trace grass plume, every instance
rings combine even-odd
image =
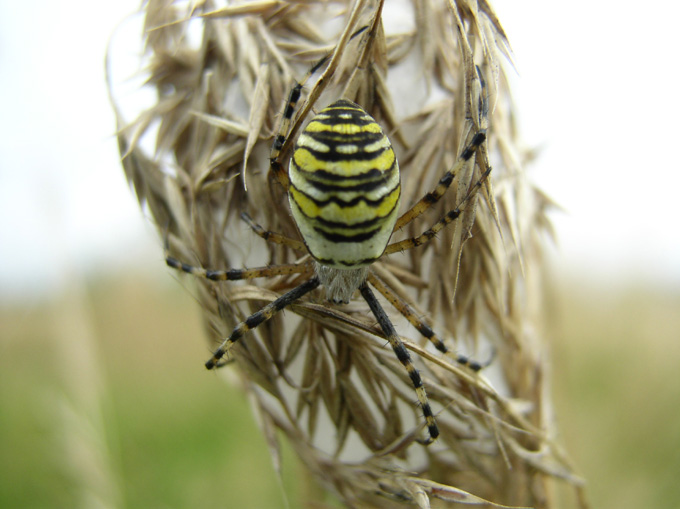
[[[541,245],[550,228],[546,213],[552,202],[526,179],[522,168],[530,155],[520,148],[505,74],[511,59],[509,42],[488,1],[411,2],[408,22],[392,29],[379,1],[307,2],[256,1],[224,6],[152,0],[146,3],[144,40],[147,83],[156,93],[156,102],[135,118],[126,120],[114,97],[123,167],[139,198],[176,258],[197,266],[220,269],[295,262],[301,256],[291,249],[259,240],[238,218],[244,210],[268,229],[298,239],[283,187],[270,175],[268,155],[292,82],[327,53],[332,56],[306,86],[293,133],[313,111],[342,96],[358,102],[382,124],[396,148],[402,173],[402,204],[412,204],[434,187],[478,129],[487,129],[487,143],[457,175],[450,191],[434,208],[396,234],[393,241],[417,235],[462,201],[470,187],[493,162],[493,171],[456,222],[423,247],[377,261],[373,268],[392,290],[430,321],[453,350],[488,356],[495,352],[492,365],[479,376],[440,357],[396,313],[389,310],[423,377],[443,435],[428,449],[414,441],[423,422],[409,380],[360,301],[336,308],[317,295],[299,302],[252,333],[232,350],[235,362],[221,371],[237,372],[255,407],[276,465],[282,433],[319,482],[349,506],[392,507],[396,501],[428,508],[437,501],[541,507],[554,507],[551,479],[559,478],[573,485],[584,507],[582,485],[557,442],[548,384],[547,357],[541,330]],[[216,346],[239,321],[301,282],[296,275],[243,283],[196,281],[209,343]],[[153,151],[145,150],[139,139],[152,137]],[[398,93],[403,82],[413,90]]]

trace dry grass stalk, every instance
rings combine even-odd
[[[386,305],[421,371],[442,432],[438,442],[426,448],[413,440],[422,433],[422,417],[407,375],[383,340],[363,301],[339,308],[326,303],[320,293],[296,304],[240,341],[232,352],[235,363],[222,372],[237,370],[257,409],[277,465],[279,429],[319,481],[351,507],[392,507],[396,501],[427,507],[448,501],[484,504],[483,499],[511,506],[553,507],[552,477],[571,483],[582,498],[581,485],[558,446],[546,382],[546,356],[539,330],[542,237],[550,227],[545,213],[552,203],[524,178],[504,69],[510,54],[507,39],[490,5],[485,0],[413,1],[402,6],[407,27],[396,32],[383,29],[378,1],[299,2],[257,1],[220,7],[208,1],[191,4],[152,0],[145,6],[149,85],[158,91],[157,103],[128,124],[117,109],[123,167],[140,200],[167,239],[174,256],[188,263],[213,269],[295,262],[300,254],[257,238],[238,218],[246,210],[264,227],[298,239],[283,188],[268,172],[269,151],[291,84],[322,56],[332,51],[331,61],[307,85],[298,118],[301,125],[308,112],[342,96],[362,104],[388,131],[401,160],[403,204],[411,204],[432,188],[476,129],[488,127],[488,141],[435,208],[394,236],[398,239],[420,233],[459,202],[492,159],[494,172],[459,220],[426,246],[384,259],[373,267],[386,283],[431,322],[452,348],[486,356],[492,348],[496,353],[492,366],[479,376],[440,357]],[[211,346],[220,342],[239,321],[300,282],[299,275],[241,283],[196,281]],[[390,87],[409,65],[413,70],[404,81],[419,84],[415,93],[390,94]],[[146,154],[137,141],[155,124],[156,154]],[[200,32],[201,41],[192,44],[192,30]],[[487,88],[477,78],[475,65],[479,66]],[[352,37],[363,26],[376,26]],[[427,99],[436,89],[440,100]]]

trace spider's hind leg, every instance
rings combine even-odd
[[[402,228],[411,222],[438,202],[443,196],[451,185],[456,176],[466,163],[472,158],[479,147],[483,144],[486,139],[486,130],[479,130],[473,137],[471,141],[464,149],[453,167],[446,172],[432,191],[427,193],[403,214],[398,219],[395,225],[395,231]]]
[[[298,252],[307,253],[308,251],[303,242],[291,238],[279,233],[267,230],[257,223],[245,212],[242,212],[241,217],[248,225],[254,233],[266,241],[281,245],[285,245]]]
[[[328,61],[330,53],[322,58],[311,67],[301,81],[295,83],[290,92],[283,110],[281,122],[273,141],[270,153],[270,167],[276,178],[284,187],[287,190],[289,186],[289,179],[281,160],[282,156],[287,152],[288,139],[295,133],[290,132],[293,116],[296,108],[301,96],[303,87],[312,75]]]
[[[424,244],[436,237],[437,233],[456,220],[465,209],[465,205],[476,196],[477,192],[486,180],[492,169],[488,168],[469,190],[463,199],[455,209],[449,211],[429,229],[417,236],[393,243],[387,246],[384,253],[386,255],[397,252],[399,252],[414,248]]]
[[[395,231],[401,229],[434,205],[442,198],[463,167],[479,152],[483,159],[483,163],[479,165],[483,173],[476,186],[480,185],[484,181],[490,170],[488,166],[486,150],[479,150],[487,139],[488,113],[488,99],[484,75],[480,68],[476,65],[476,77],[467,85],[472,88],[472,96],[477,98],[476,109],[474,100],[468,114],[468,119],[477,118],[473,123],[476,130],[454,164],[441,178],[433,190],[427,193],[398,218],[394,228]],[[471,189],[457,208],[461,208],[463,204],[471,194]]]

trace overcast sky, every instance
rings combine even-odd
[[[540,159],[530,171],[532,176],[566,211],[553,216],[560,240],[559,261],[563,265],[609,281],[644,278],[679,285],[680,281],[680,248],[678,192],[680,184],[680,164],[673,149],[679,137],[680,100],[678,96],[677,35],[678,3],[655,0],[645,4],[644,9],[633,1],[578,1],[563,3],[528,0],[507,1],[497,0],[496,5],[513,47],[519,75],[515,82],[523,133],[529,142],[543,148]]]
[[[632,2],[571,2],[567,4],[534,0],[497,0],[495,4],[514,51],[518,72],[514,83],[525,141],[541,149],[538,161],[528,172],[566,211],[553,214],[560,246],[553,251],[557,270],[577,270],[586,276],[606,281],[646,279],[680,285],[680,244],[678,203],[679,165],[672,148],[679,137],[675,22],[680,10],[675,3],[648,2],[643,12]],[[120,21],[137,7],[138,1],[100,2],[73,0],[66,2],[0,2],[0,298],[59,288],[72,273],[88,268],[137,264],[163,271],[162,258],[152,228],[146,224],[120,169],[113,132],[114,123],[105,88],[103,60],[109,36]],[[139,40],[132,36],[128,51],[132,57]]]

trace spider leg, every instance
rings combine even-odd
[[[305,76],[300,82],[296,82],[291,90],[283,112],[282,120],[272,146],[270,154],[270,166],[272,171],[279,182],[287,189],[289,185],[289,178],[281,162],[281,156],[288,150],[285,150],[288,138],[294,134],[294,132],[289,132],[292,119],[303,88],[308,79],[329,59],[330,54],[327,54],[310,68]]]
[[[471,187],[466,195],[456,208],[448,212],[429,229],[420,235],[412,238],[407,239],[388,245],[384,252],[385,255],[414,248],[426,243],[433,239],[437,234],[441,230],[456,220],[465,209],[465,205],[472,197],[476,196],[476,193],[491,172],[491,168],[488,168],[482,175],[478,181]]]
[[[486,139],[486,132],[482,130],[474,135],[469,145],[467,145],[452,168],[446,172],[434,189],[426,194],[397,220],[394,230],[400,229],[412,221],[432,206],[438,202],[450,186],[456,175],[461,169],[471,158]]]
[[[309,272],[313,271],[313,264],[309,263],[293,264],[284,264],[252,268],[233,269],[221,270],[214,270],[193,266],[180,261],[170,256],[166,255],[166,264],[174,269],[200,277],[214,281],[228,281],[258,278]]]
[[[407,320],[426,338],[441,352],[454,360],[458,363],[466,366],[476,372],[486,366],[479,362],[466,356],[457,354],[448,349],[444,343],[428,324],[422,321],[408,303],[403,300],[376,275],[369,271],[368,280]]]
[[[166,264],[170,267],[183,272],[191,274],[195,276],[215,281],[228,281],[259,278],[302,273],[313,271],[313,265],[310,261],[296,264],[283,264],[252,268],[218,270],[208,269],[191,265],[183,262],[173,257],[169,253],[169,240],[166,232],[164,243],[164,251]],[[270,236],[274,237],[278,235],[284,239],[288,238],[273,232],[265,232],[260,226],[253,223],[249,216],[243,217],[253,229],[253,225],[265,233],[261,236],[267,240]],[[291,242],[296,242],[291,239]]]
[[[397,333],[392,323],[367,283],[363,283],[359,290],[366,301],[384,333],[398,359],[407,372],[415,389],[428,429],[429,437],[423,444],[428,445],[436,440],[439,435],[439,430],[426,394],[422,379],[417,369],[412,362],[410,355]]]
[[[243,212],[240,217],[246,222],[253,232],[266,241],[277,244],[286,245],[296,251],[306,253],[309,252],[303,242],[291,238],[276,232],[266,230],[258,224],[245,212]]]
[[[318,277],[313,277],[300,285],[281,296],[247,318],[236,326],[229,337],[223,341],[219,347],[214,351],[213,356],[205,363],[206,369],[213,369],[220,365],[220,361],[233,345],[249,331],[257,327],[272,318],[275,314],[296,301],[309,292],[319,286],[320,282]]]

